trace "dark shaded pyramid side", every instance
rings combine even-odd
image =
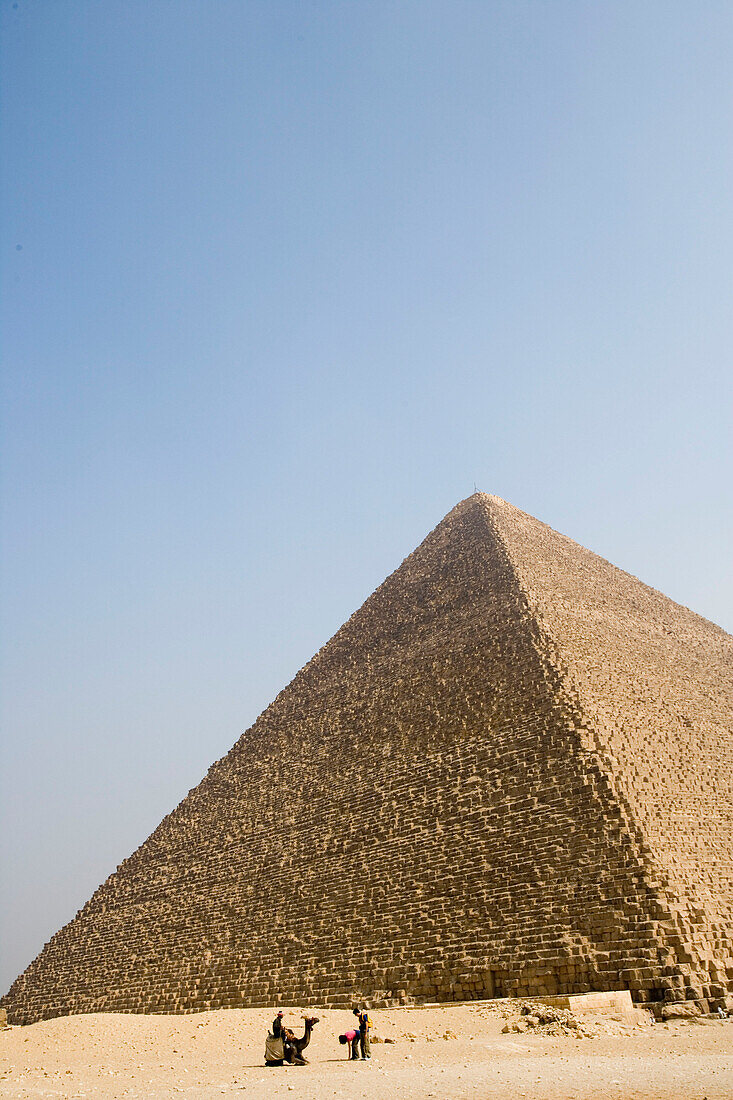
[[[679,973],[663,881],[632,804],[597,753],[599,735],[531,600],[532,562],[518,560],[522,540],[510,530],[523,516],[494,498],[477,495],[459,504],[301,672],[200,784],[98,891],[74,920],[57,934],[1,1001],[15,1023],[77,1011],[181,1011],[282,1001],[340,1004],[362,997],[376,1003],[409,997],[431,1000],[631,987],[639,998],[664,996],[666,972]]]

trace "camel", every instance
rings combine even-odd
[[[280,1046],[280,1040],[275,1041],[272,1035],[268,1036],[265,1052],[265,1061],[268,1066],[282,1066],[284,1060],[293,1065],[304,1065],[308,1064],[302,1053],[309,1044],[313,1028],[319,1021],[319,1017],[304,1017],[305,1029],[303,1037],[299,1038],[289,1029],[283,1027],[283,1038],[287,1040],[284,1051],[281,1045],[280,1050],[285,1057],[278,1057],[278,1051],[274,1048],[276,1044]]]
[[[308,1064],[307,1060],[303,1057],[302,1051],[309,1045],[313,1027],[319,1022],[319,1017],[303,1017],[305,1022],[305,1029],[303,1037],[299,1039],[290,1031],[287,1032],[290,1045],[290,1056],[287,1060],[294,1065],[304,1065]]]

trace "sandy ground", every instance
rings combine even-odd
[[[376,1035],[395,1039],[393,1044],[374,1044],[371,1062],[348,1063],[336,1035],[352,1025],[353,1017],[345,1011],[314,1011],[321,1018],[306,1054],[311,1063],[305,1067],[264,1068],[263,1059],[264,1035],[274,1012],[261,1010],[228,1010],[184,1016],[141,1016],[102,1014],[66,1017],[0,1032],[0,1097],[55,1098],[160,1098],[200,1100],[223,1096],[258,1098],[421,1100],[426,1097],[513,1100],[733,1100],[733,1020],[632,1027],[609,1021],[601,1025],[595,1038],[502,1033],[504,1007],[463,1005],[437,1008],[373,1011]],[[285,1019],[298,1034],[302,1009],[289,1009]]]

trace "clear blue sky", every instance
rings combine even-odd
[[[232,743],[278,691],[456,502],[478,488],[499,494],[728,629],[733,629],[732,514],[733,6],[712,2],[321,0],[2,0],[3,556],[2,990]]]

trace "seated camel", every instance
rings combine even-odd
[[[319,1017],[303,1017],[305,1024],[305,1030],[302,1038],[297,1038],[294,1033],[288,1030],[287,1034],[289,1041],[289,1049],[286,1054],[286,1058],[292,1065],[303,1065],[308,1064],[307,1060],[303,1057],[302,1051],[309,1045],[313,1027],[319,1022]]]
[[[302,1053],[309,1044],[313,1028],[320,1020],[316,1017],[303,1017],[305,1024],[304,1035],[300,1039],[288,1028],[282,1027],[282,1038],[275,1039],[273,1035],[268,1035],[265,1051],[265,1061],[268,1066],[282,1066],[284,1060],[293,1065],[304,1065],[308,1064]]]

